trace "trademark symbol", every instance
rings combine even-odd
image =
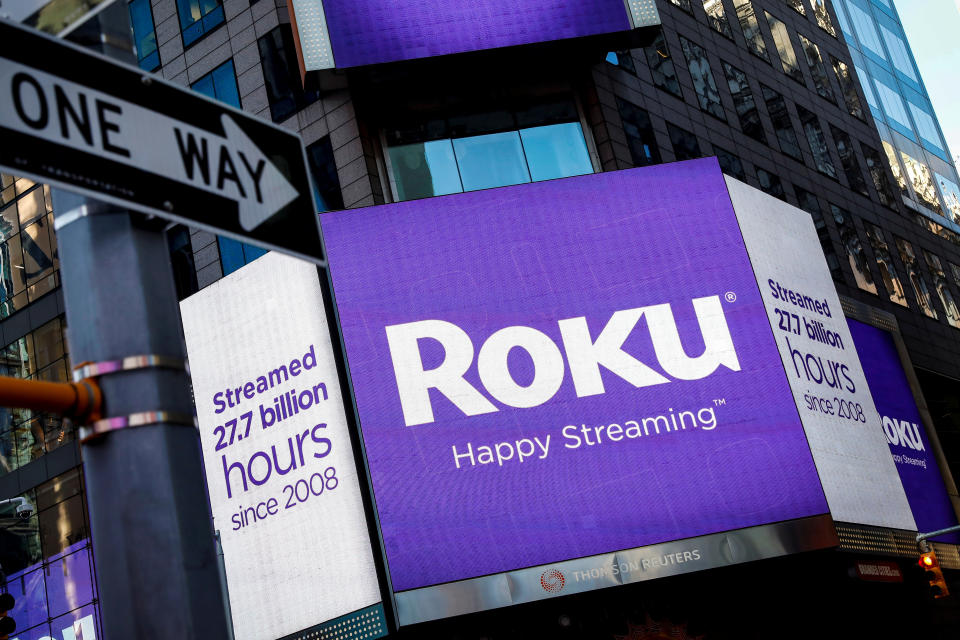
[[[733,292],[727,292],[724,297],[727,302],[731,303],[736,301],[737,297],[735,293]]]
[[[719,399],[714,399],[713,402],[714,406],[723,406],[727,403],[725,398],[721,398]]]

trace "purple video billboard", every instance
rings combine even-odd
[[[881,418],[882,426],[919,532],[930,532],[957,525],[958,521],[945,487],[941,472],[907,378],[892,335],[888,332],[856,320],[848,319],[848,324],[873,398]],[[953,534],[934,538],[939,541],[960,543],[960,535]]]
[[[714,158],[324,214],[321,221],[393,589],[398,591],[829,512],[727,189]]]
[[[594,35],[631,29],[630,18],[623,0],[322,0],[323,7],[336,66],[340,68],[352,67]]]

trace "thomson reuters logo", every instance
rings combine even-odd
[[[554,569],[550,569],[541,574],[540,583],[543,589],[550,593],[557,593],[561,591],[565,584],[565,580],[564,575],[558,570]]]

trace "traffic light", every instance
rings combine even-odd
[[[936,599],[942,598],[948,596],[949,592],[935,552],[931,550],[920,555],[919,564],[924,571],[925,579],[928,581],[930,594]]]
[[[9,636],[16,630],[16,624],[13,618],[8,615],[15,605],[15,599],[10,593],[2,593],[0,596],[0,640],[8,640]]]

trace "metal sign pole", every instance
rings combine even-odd
[[[104,418],[80,431],[102,620],[105,636],[111,640],[142,639],[225,640],[230,636],[223,601],[210,510],[207,498],[179,324],[179,318],[166,241],[156,220],[58,189],[53,196],[71,353],[78,377],[96,377],[104,395]],[[96,17],[115,26],[108,31],[124,33],[114,21],[127,20],[126,3],[119,3]]]

